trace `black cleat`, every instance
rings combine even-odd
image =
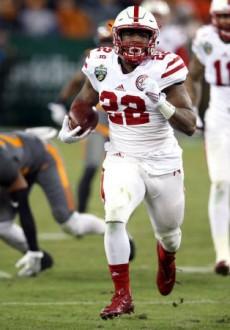
[[[52,267],[54,263],[53,259],[51,255],[45,251],[41,251],[45,254],[44,255],[41,260],[41,271],[43,271],[47,269]]]

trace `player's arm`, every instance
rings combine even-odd
[[[186,80],[185,85],[192,101],[193,106],[198,107],[200,103],[202,91],[202,81],[204,74],[204,67],[203,65],[195,55],[193,55],[191,61],[189,65],[189,73]]]
[[[12,201],[12,205],[17,207],[22,228],[26,237],[30,252],[31,251],[38,251],[39,249],[37,239],[37,235],[35,223],[34,219],[29,203],[29,194],[28,185],[25,179],[19,171],[16,178],[9,186],[8,188]]]
[[[74,96],[75,95],[79,92],[83,85],[84,84],[85,76],[81,71],[77,71],[73,77],[70,81],[70,82],[65,85],[61,91],[59,95],[58,100],[63,103],[66,103],[70,97]]]
[[[73,78],[72,79],[61,91],[56,102],[52,102],[48,103],[48,109],[49,109],[51,113],[51,117],[54,122],[59,125],[62,125],[63,119],[67,112],[67,103],[69,98],[72,97],[77,94],[83,85],[84,84],[85,76],[81,71],[77,71]]]
[[[192,109],[192,103],[184,84],[177,84],[171,86],[164,90],[166,95],[166,99],[170,107],[170,104],[175,107],[172,116],[168,120],[172,127],[188,135],[192,135],[195,131],[196,127],[196,117]]]
[[[98,102],[98,94],[94,89],[91,84],[91,83],[88,78],[86,78],[83,86],[73,101],[71,107],[74,107],[76,110],[79,106],[79,112],[84,102],[87,106],[91,107],[95,106]],[[77,135],[81,128],[82,127],[78,126],[75,129],[71,130],[69,126],[69,121],[68,116],[65,116],[59,135],[60,140],[66,143],[73,143],[80,140],[84,138],[92,131],[89,129],[82,134],[81,135]]]
[[[188,135],[192,135],[195,131],[196,127],[196,117],[192,109],[192,105],[191,100],[185,87],[183,83],[175,84],[165,88],[161,93],[158,85],[156,81],[152,80],[151,78],[147,78],[142,85],[146,95],[149,97],[152,102],[154,107],[168,120],[172,127]]]

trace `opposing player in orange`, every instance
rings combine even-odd
[[[230,4],[228,0],[213,0],[210,9],[212,24],[204,26],[198,30],[192,46],[193,55],[189,67],[189,75],[187,81],[187,87],[195,107],[198,107],[202,93],[202,82],[204,78],[210,86],[210,98],[208,108],[205,114],[204,120],[205,126],[204,132],[206,153],[209,175],[211,182],[211,186],[208,207],[211,231],[216,255],[215,265],[214,269],[217,274],[224,275],[228,275],[230,271],[230,201],[229,197],[230,191],[230,141],[229,137],[230,119],[229,96],[230,98]]]
[[[106,227],[104,239],[105,251],[115,291],[111,302],[101,311],[100,315],[103,319],[107,319],[134,311],[129,274],[129,257],[130,249],[126,226],[132,213],[141,202],[145,201],[157,242],[158,269],[156,278],[158,289],[162,295],[169,295],[174,286],[176,275],[175,258],[181,242],[181,232],[180,227],[183,221],[184,213],[184,177],[182,161],[182,153],[174,134],[173,128],[191,136],[195,130],[196,117],[192,110],[191,101],[185,88],[184,83],[187,73],[187,69],[183,61],[179,56],[169,52],[156,52],[156,43],[159,33],[159,29],[153,14],[138,6],[131,6],[121,12],[117,17],[113,26],[113,48],[107,47],[92,50],[83,67],[83,71],[87,77],[83,87],[72,103],[76,107],[84,101],[89,106],[93,106],[99,102],[108,115],[109,120],[110,142],[105,146],[107,154],[103,164],[102,195],[104,202]],[[60,139],[68,144],[81,140],[82,136],[76,136],[76,131],[69,128],[67,116],[63,122],[62,128],[59,134]]]
[[[17,264],[20,269],[18,273],[21,276],[33,276],[37,274],[41,271],[52,266],[52,258],[48,253],[41,250],[37,238],[37,234],[35,222],[31,206],[29,202],[29,195],[34,184],[38,184],[44,192],[50,205],[55,220],[64,231],[76,237],[88,234],[103,234],[105,229],[104,221],[93,215],[85,213],[81,214],[75,211],[74,201],[65,169],[61,158],[57,150],[52,144],[42,137],[46,137],[51,133],[43,130],[31,130],[30,128],[29,132],[20,131],[8,133],[0,133],[0,238],[8,244],[24,254]],[[20,217],[21,227],[14,222],[17,213]]]

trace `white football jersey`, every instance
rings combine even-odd
[[[159,50],[166,51],[166,50],[175,53],[179,47],[185,46],[185,45],[187,41],[187,37],[183,30],[179,26],[175,25],[164,25],[160,30],[159,44],[158,45]]]
[[[229,99],[230,99],[230,43],[224,43],[220,38],[215,28],[211,25],[207,25],[200,28],[198,30],[192,46],[193,51],[199,60],[205,67],[205,79],[210,85],[210,97],[209,108],[210,110],[216,118],[223,114],[224,118],[230,111]]]
[[[171,85],[182,82],[186,79],[187,69],[184,63],[180,57],[171,53],[158,53],[151,59],[146,60],[136,67],[134,71],[124,74],[118,61],[118,57],[112,48],[100,48],[92,50],[82,69],[90,81],[93,87],[99,94],[100,104],[107,113],[109,119],[110,139],[110,143],[106,150],[113,153],[123,153],[128,156],[144,158],[151,161],[151,166],[153,174],[163,174],[181,168],[181,150],[174,135],[174,131],[167,120],[163,116],[154,106],[150,99],[144,93],[142,87],[143,80],[149,77],[157,82],[161,91]]]

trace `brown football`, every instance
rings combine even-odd
[[[79,100],[74,102],[73,103],[69,112],[69,125],[70,129],[73,129],[80,125],[82,129],[76,134],[80,135],[85,132],[88,128],[95,129],[98,123],[98,114],[96,109],[94,110],[91,105],[85,102]]]

